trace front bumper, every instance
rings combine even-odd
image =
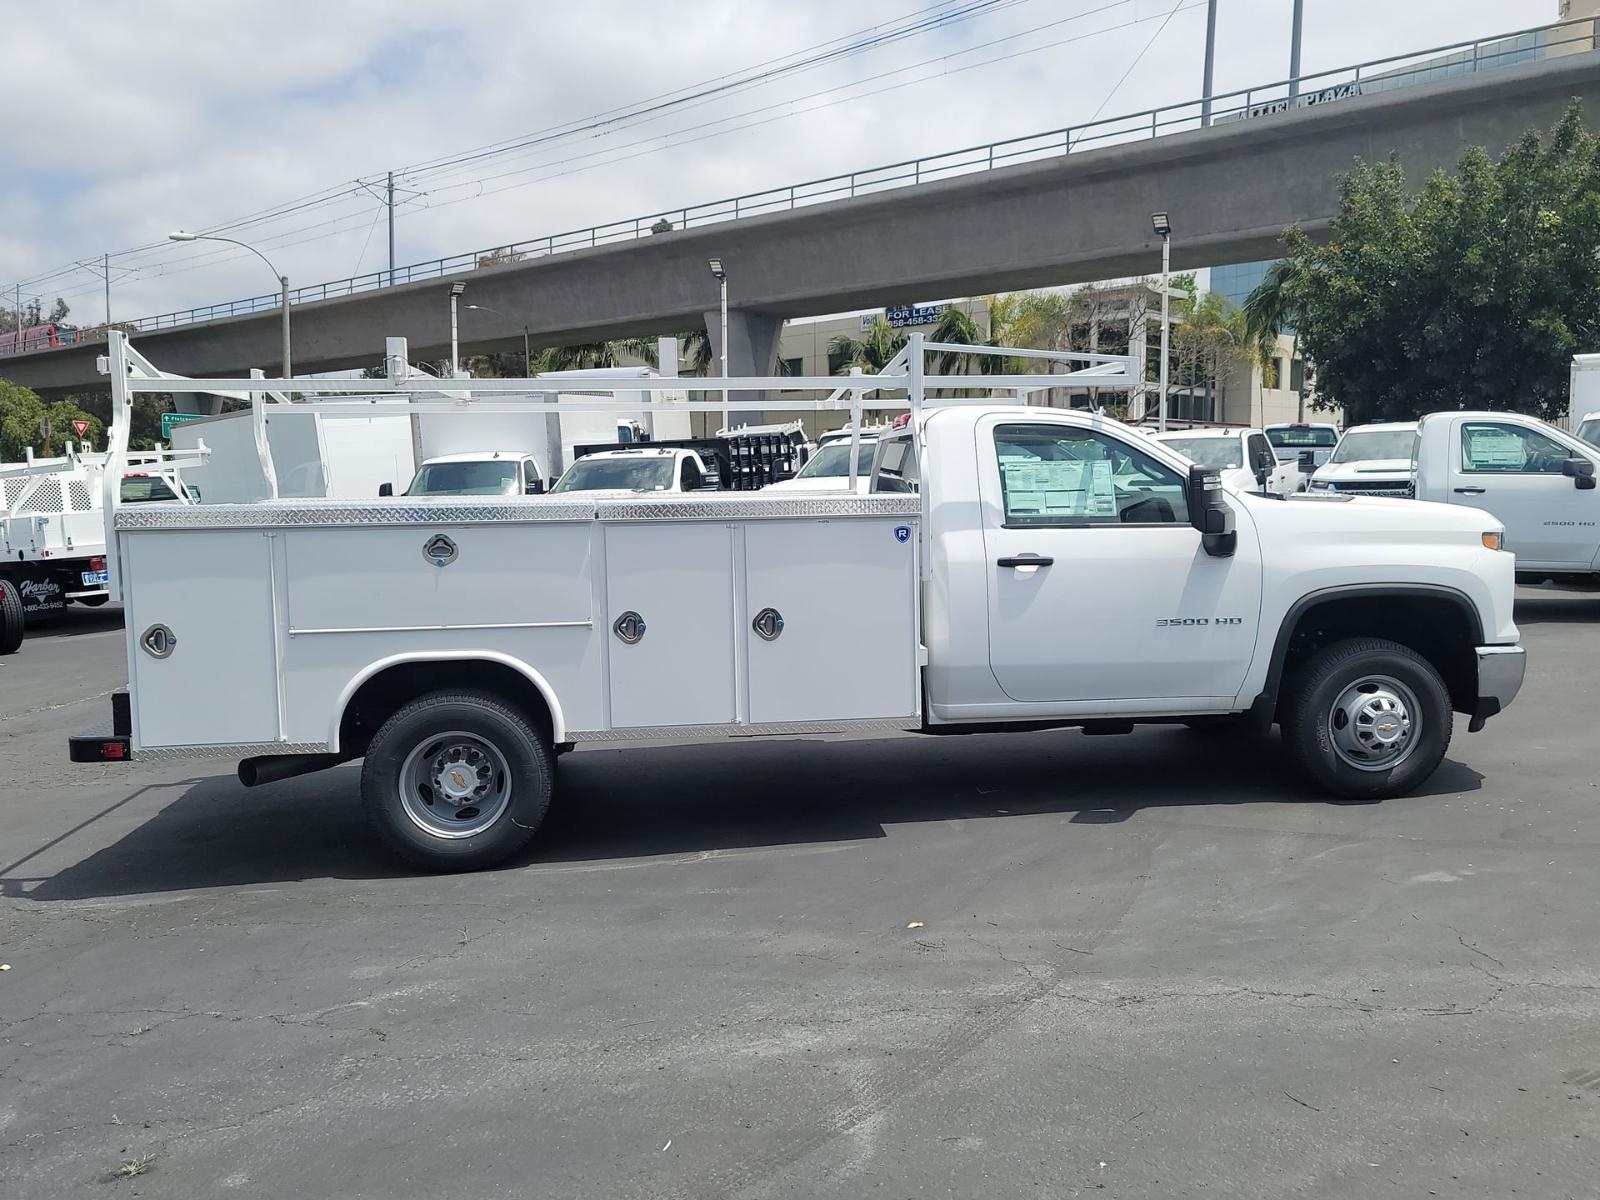
[[[1490,717],[1499,713],[1514,700],[1522,685],[1526,669],[1526,651],[1519,645],[1480,646],[1476,649],[1477,667],[1477,699],[1471,714],[1469,732],[1479,732]]]

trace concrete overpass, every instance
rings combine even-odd
[[[1283,229],[1297,224],[1314,235],[1325,232],[1336,207],[1339,175],[1355,162],[1398,155],[1416,182],[1437,168],[1453,168],[1464,148],[1482,144],[1495,154],[1529,129],[1548,129],[1574,97],[1600,122],[1600,50],[1583,53],[1115,146],[845,200],[477,270],[293,307],[295,364],[298,374],[380,363],[385,335],[405,335],[419,359],[448,356],[448,287],[458,277],[469,284],[463,301],[510,313],[464,312],[463,351],[521,350],[524,322],[537,346],[680,332],[703,322],[719,342],[718,290],[705,261],[715,255],[726,263],[731,283],[730,374],[770,374],[783,319],[885,305],[1152,273],[1160,262],[1148,215],[1166,209],[1174,226],[1173,268],[1185,269],[1272,257]],[[272,372],[279,360],[278,315],[270,312],[134,335],[137,347],[164,369],[199,376],[237,375],[256,365]],[[0,359],[0,375],[47,394],[100,386],[93,363],[102,346],[91,344]]]

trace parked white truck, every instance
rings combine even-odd
[[[1278,499],[1224,488],[1213,474],[1116,421],[1088,414],[979,400],[925,403],[927,392],[971,388],[971,376],[924,376],[925,354],[953,351],[913,335],[907,369],[869,382],[908,397],[910,427],[877,441],[874,470],[899,447],[901,493],[858,495],[727,495],[613,499],[564,496],[142,507],[112,513],[112,578],[128,610],[129,693],[114,699],[112,725],[70,739],[75,760],[196,754],[241,759],[241,778],[258,783],[363,757],[362,800],[380,837],[409,860],[433,869],[472,869],[503,860],[533,839],[552,797],[554,754],[577,743],[853,729],[910,729],[931,734],[1073,726],[1115,734],[1141,723],[1232,717],[1264,730],[1277,721],[1294,760],[1316,786],[1341,797],[1393,797],[1425,782],[1446,752],[1455,710],[1476,730],[1517,695],[1525,665],[1512,612],[1514,568],[1495,519],[1470,508],[1392,501]],[[137,391],[220,385],[128,377],[124,336],[111,332],[109,365],[119,413]],[[707,389],[822,390],[828,379],[706,380]],[[1081,377],[1101,389],[1129,382],[1125,361],[1102,356]],[[986,377],[1012,394],[1058,386],[1071,375]],[[219,609],[200,579],[228,579],[230,603]],[[344,381],[298,380],[295,392],[350,391]],[[839,636],[852,637],[847,681],[840,676]],[[386,380],[395,392],[425,391],[426,381]]]
[[[1505,528],[1506,548],[1515,555],[1517,576],[1523,583],[1550,580],[1591,585],[1600,581],[1600,492],[1596,488],[1596,470],[1600,463],[1600,448],[1531,416],[1500,412],[1445,412],[1427,415],[1420,421],[1416,454],[1416,497],[1489,511]]]
[[[1328,460],[1311,475],[1307,490],[1351,495],[1410,498],[1412,491],[1413,458],[1418,427],[1416,422],[1386,422],[1353,427],[1345,431]]]
[[[1298,460],[1291,458],[1280,462],[1262,430],[1239,427],[1199,427],[1153,434],[1156,440],[1172,447],[1191,461],[1218,472],[1224,483],[1239,490],[1257,490],[1280,496],[1290,496],[1303,489],[1303,481]]]

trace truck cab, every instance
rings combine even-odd
[[[1217,471],[1225,484],[1242,491],[1263,491],[1269,494],[1287,496],[1302,490],[1303,482],[1297,458],[1279,460],[1263,431],[1245,428],[1196,428],[1154,434],[1154,439],[1172,447],[1191,461]]]
[[[577,459],[552,488],[553,493],[678,494],[700,491],[705,485],[709,470],[697,452],[679,447],[653,447],[646,445],[636,449],[616,449],[587,454]]]
[[[1417,454],[1416,497],[1485,510],[1505,525],[1507,549],[1515,554],[1518,578],[1526,582],[1565,578],[1591,582],[1600,570],[1600,492],[1596,488],[1596,471],[1600,464],[1600,448],[1530,416],[1504,412],[1446,412],[1427,415],[1420,423]]]
[[[411,497],[538,495],[545,491],[542,474],[533,456],[506,451],[480,451],[444,455],[425,460],[403,495]],[[387,483],[380,488],[380,495],[393,494]]]

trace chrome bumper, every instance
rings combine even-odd
[[[1468,732],[1478,732],[1490,717],[1499,713],[1514,700],[1522,685],[1526,669],[1526,651],[1519,645],[1480,646],[1476,649],[1477,667],[1477,700],[1472,712]]]

